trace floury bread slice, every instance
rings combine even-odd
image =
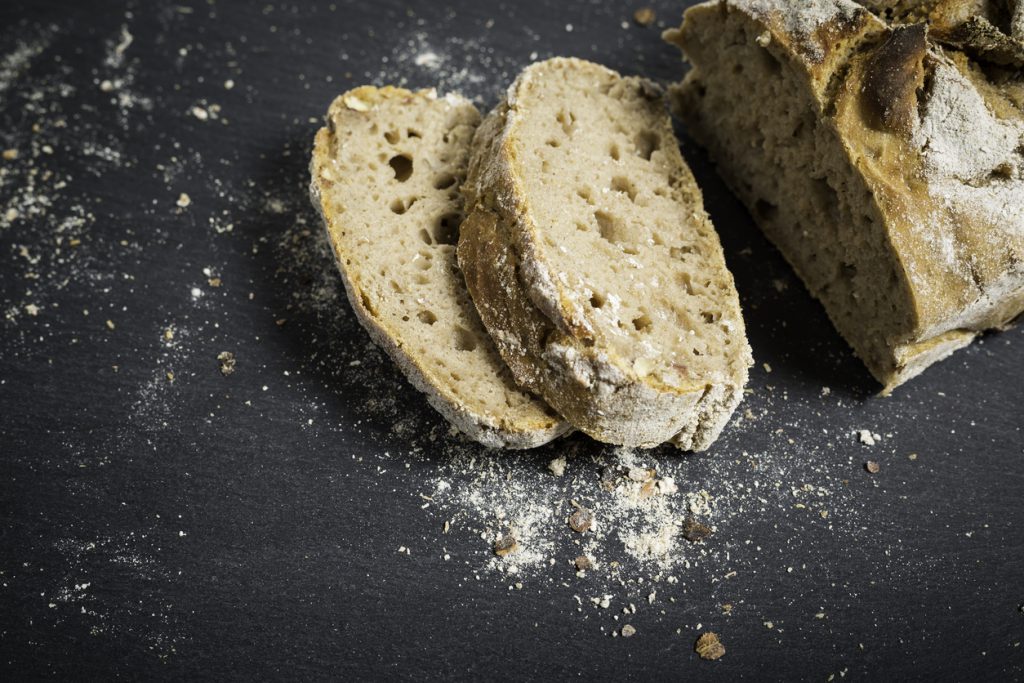
[[[455,248],[463,208],[458,188],[465,176],[471,139],[481,117],[473,105],[459,96],[436,97],[433,91],[412,92],[397,88],[361,87],[339,96],[329,108],[326,126],[316,134],[311,166],[311,196],[324,221],[335,252],[350,303],[361,323],[440,413],[467,435],[487,446],[526,448],[542,444],[565,432],[569,426],[540,400],[520,390],[481,324],[457,267]]]
[[[673,98],[676,109],[715,160],[719,170],[830,315],[832,321],[887,392],[964,345],[984,329],[1003,327],[1024,310],[1024,43],[1012,28],[1024,2],[980,2],[973,0],[714,0],[687,10],[681,29],[666,32],[666,39],[680,46],[693,66]]]
[[[509,89],[507,98],[485,119],[474,139],[469,176],[463,188],[471,212],[461,230],[458,256],[469,290],[487,328],[519,383],[540,395],[576,427],[599,440],[624,445],[651,446],[670,440],[683,449],[703,450],[713,442],[740,401],[751,361],[736,291],[717,236],[702,206],[702,196],[680,153],[660,90],[648,81],[626,77],[592,63],[574,59],[554,59],[529,66]]]

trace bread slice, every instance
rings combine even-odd
[[[520,390],[481,324],[457,267],[455,249],[463,209],[458,187],[465,176],[471,138],[481,118],[472,103],[453,94],[439,99],[433,91],[412,92],[394,87],[361,87],[341,95],[330,105],[326,125],[316,135],[311,164],[311,196],[324,221],[353,310],[374,341],[392,356],[415,387],[426,394],[431,405],[463,432],[484,445],[527,449],[547,442],[568,430],[568,425],[540,400]]]
[[[517,78],[504,101],[487,117],[475,136],[469,176],[462,189],[472,210],[461,231],[458,256],[469,290],[486,326],[519,383],[542,396],[574,426],[603,442],[649,447],[670,440],[685,449],[704,449],[717,437],[741,398],[751,360],[735,286],[693,177],[679,152],[661,90],[647,80],[628,78],[590,62],[559,58],[531,65]]]
[[[674,107],[713,157],[722,175],[825,308],[834,323],[887,392],[964,345],[983,330],[1004,326],[1024,310],[1024,85],[1021,67],[984,61],[985,50],[965,52],[953,44],[933,42],[942,34],[921,23],[890,25],[888,19],[915,21],[909,2],[871,2],[878,14],[851,0],[715,0],[688,9],[680,29],[666,32],[666,39],[680,46],[693,67],[675,93]],[[945,12],[952,0],[930,3]],[[915,10],[934,17],[923,2]]]

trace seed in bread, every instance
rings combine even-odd
[[[740,400],[751,360],[736,290],[698,188],[679,151],[660,89],[646,79],[624,77],[602,66],[576,59],[554,59],[530,65],[509,89],[507,99],[488,116],[476,134],[468,179],[463,188],[471,213],[461,232],[458,255],[469,289],[484,322],[519,383],[542,396],[572,424],[600,441],[635,446],[652,446],[670,440],[685,449],[704,449],[715,439]]]
[[[471,138],[479,122],[479,113],[470,102],[453,94],[440,99],[431,91],[412,92],[398,88],[361,87],[339,96],[330,107],[326,126],[317,133],[311,165],[313,202],[323,216],[352,307],[372,338],[396,361],[410,380],[440,413],[469,436],[486,445],[521,448],[540,445],[567,431],[568,425],[540,400],[518,388],[479,320],[456,263],[455,248],[463,209],[458,187],[465,176]]]

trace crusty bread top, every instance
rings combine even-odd
[[[322,212],[353,307],[375,340],[388,350],[417,387],[427,392],[436,408],[471,436],[491,446],[530,447],[543,443],[567,430],[567,425],[538,399],[518,389],[478,318],[457,265],[454,251],[463,210],[459,189],[465,174],[470,142],[480,115],[470,102],[453,94],[439,99],[433,91],[412,92],[398,88],[362,87],[339,96],[330,107],[326,126],[317,134],[311,167],[314,202]]]
[[[1003,323],[1021,311],[1005,310],[1024,293],[1024,83],[1020,71],[987,61],[987,52],[945,40],[954,27],[979,24],[968,11],[959,25],[949,17],[952,5],[968,9],[980,3],[947,0],[922,13],[920,3],[825,0],[714,0],[687,10],[694,13],[741,12],[760,26],[751,37],[785,68],[806,74],[809,91],[818,105],[818,117],[834,122],[851,162],[864,175],[888,227],[888,236],[907,285],[911,326],[892,344],[913,342],[958,329],[982,329]],[[910,21],[920,17],[942,24],[944,30],[891,26],[885,20]],[[684,43],[682,32],[673,30],[664,35],[671,42]],[[886,103],[887,111],[879,111],[878,103]]]
[[[561,354],[566,370],[579,374],[583,382],[621,386],[638,383],[660,392],[691,394],[717,383],[743,387],[750,358],[738,298],[717,237],[703,208],[701,194],[679,151],[660,89],[647,80],[622,77],[613,71],[583,60],[558,58],[528,66],[509,89],[506,102],[481,127],[465,190],[469,204],[485,204],[515,225],[524,279],[533,303],[564,333],[575,340],[573,348],[547,348],[549,358]]]

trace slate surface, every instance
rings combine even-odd
[[[418,494],[443,455],[402,459],[403,439],[367,403],[393,394],[395,417],[444,431],[439,419],[376,351],[344,306],[312,310],[305,292],[323,284],[323,257],[296,258],[321,238],[294,228],[314,223],[305,195],[308,143],[331,97],[354,84],[405,79],[410,85],[461,89],[487,107],[531,56],[577,55],[669,83],[682,71],[676,50],[658,40],[659,27],[623,26],[638,5],[605,3],[263,3],[183,2],[5,2],[0,9],[0,147],[20,150],[0,175],[0,458],[0,668],[19,677],[433,678],[842,679],[1020,680],[1024,675],[1024,382],[1024,331],[987,336],[888,399],[873,398],[874,385],[690,140],[682,138],[736,276],[757,362],[746,405],[760,419],[733,425],[711,452],[683,458],[668,450],[657,453],[697,482],[725,475],[750,488],[763,480],[756,469],[720,466],[743,455],[794,449],[844,500],[828,521],[789,505],[732,516],[713,537],[730,562],[695,567],[677,600],[634,615],[637,637],[611,638],[612,616],[578,611],[573,594],[591,595],[585,583],[533,581],[513,592],[502,577],[472,571],[487,559],[487,546],[470,533],[454,533],[444,540],[455,561],[444,561],[437,547],[439,519],[423,512]],[[721,634],[729,653],[714,664],[692,653],[699,622]],[[556,445],[513,461],[535,475],[564,446]],[[675,22],[685,3],[653,2],[661,27]],[[851,436],[858,427],[883,433],[882,443],[868,450]],[[239,369],[228,379],[218,373],[216,355],[234,351]],[[868,457],[883,464],[874,478],[862,471]],[[576,449],[601,450],[580,436],[571,438]],[[382,457],[402,475],[380,476]],[[161,337],[168,325],[178,331],[172,344]]]

